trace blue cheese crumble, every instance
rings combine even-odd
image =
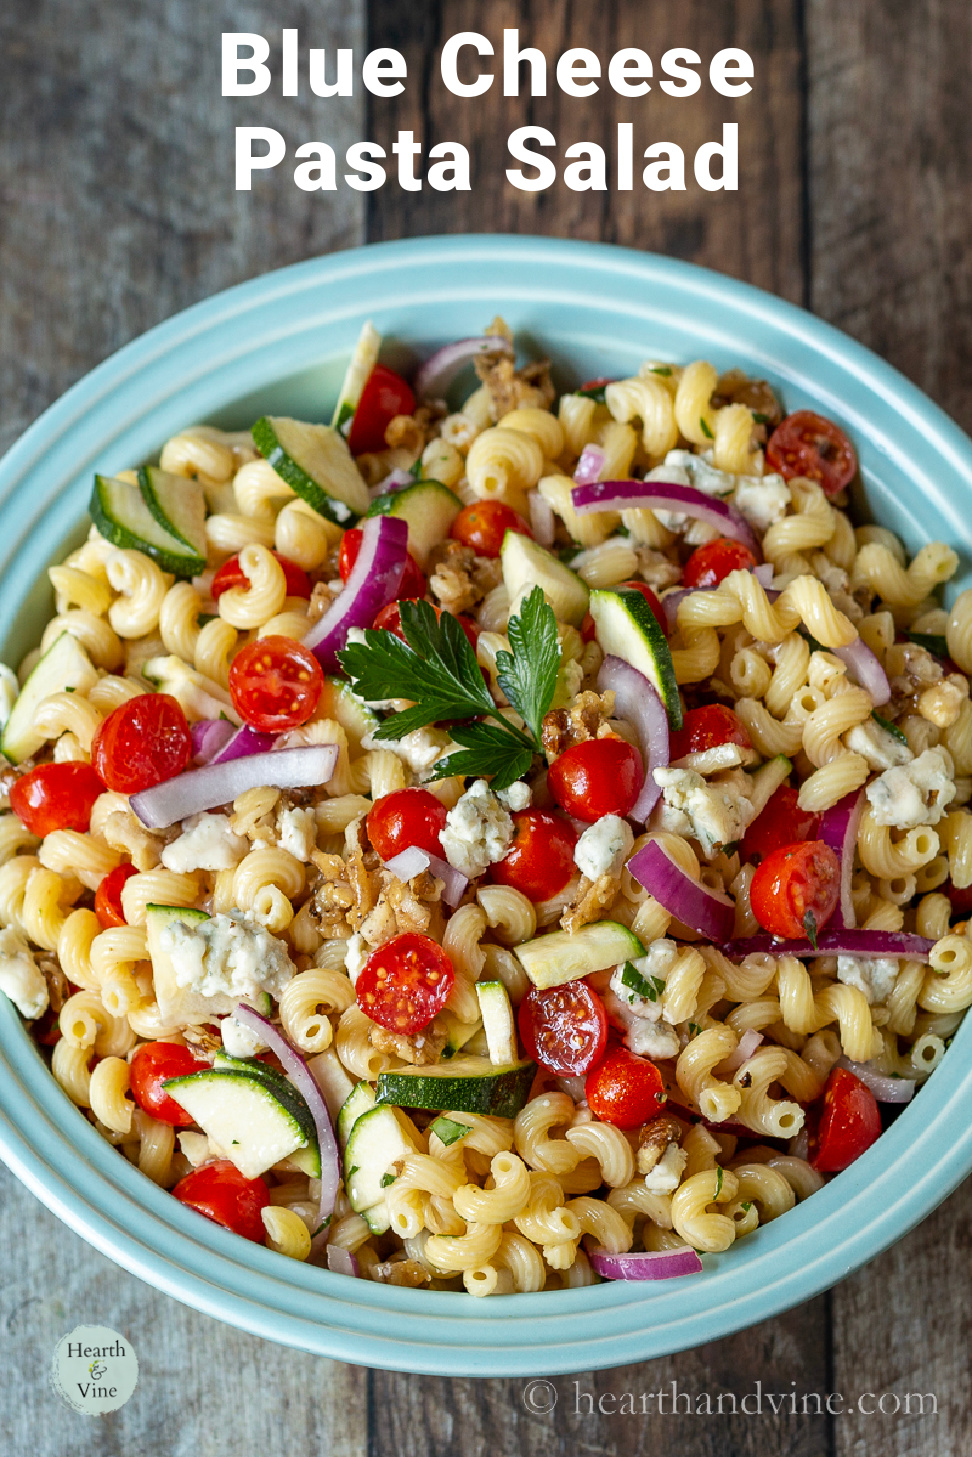
[[[176,986],[206,998],[224,995],[241,999],[251,999],[263,991],[278,999],[296,971],[285,944],[258,923],[237,912],[215,914],[208,919],[190,924],[174,919],[160,932],[160,948],[170,956]]]
[[[574,852],[574,862],[583,875],[594,881],[605,875],[618,876],[634,845],[634,835],[627,821],[615,815],[605,815],[583,832],[576,844]]]
[[[877,824],[903,830],[925,825],[936,825],[955,796],[956,790],[952,775],[951,762],[941,748],[936,747],[925,751],[910,763],[888,769],[866,787],[865,793]]]
[[[445,827],[440,836],[443,852],[449,864],[472,880],[481,876],[491,864],[504,858],[513,839],[514,827],[510,815],[484,779],[478,779],[461,797],[447,815]]]

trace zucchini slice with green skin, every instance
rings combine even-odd
[[[89,507],[91,518],[100,534],[114,546],[123,549],[142,551],[156,561],[161,568],[181,578],[191,578],[205,569],[206,553],[188,545],[181,537],[175,535],[158,521],[147,504],[138,486],[115,478],[96,475]]]
[[[546,933],[514,948],[518,957],[533,985],[539,989],[548,989],[643,956],[646,952],[639,938],[627,927],[613,921],[604,921],[588,925],[573,933],[562,931]]]
[[[344,1156],[344,1181],[349,1200],[355,1212],[362,1214],[375,1233],[386,1232],[390,1224],[384,1194],[393,1166],[398,1160],[418,1151],[413,1134],[397,1108],[374,1107],[362,1113],[351,1128]]]
[[[400,1069],[379,1074],[377,1088],[377,1106],[391,1104],[399,1107],[477,1113],[514,1118],[527,1102],[536,1071],[536,1063],[527,1060],[517,1061],[505,1066],[494,1066],[487,1057],[457,1056],[448,1062],[425,1067]]]
[[[351,424],[365,384],[378,360],[382,337],[368,320],[363,326],[346,371],[330,424],[347,440],[350,433]]]
[[[280,477],[302,499],[320,514],[346,528],[369,509],[370,499],[367,488],[342,436],[332,427],[312,424],[285,417],[264,416],[251,428],[255,446]]]
[[[271,1066],[254,1058],[236,1058],[220,1050],[214,1057],[214,1070],[239,1073],[262,1079],[269,1089],[279,1091],[284,1101],[295,1099],[313,1125],[313,1118],[300,1092],[286,1076]],[[321,1169],[320,1151],[315,1130],[314,1136],[307,1146],[290,1155],[291,1162],[310,1177],[320,1177]]]
[[[500,557],[504,582],[511,598],[511,615],[518,612],[521,601],[535,585],[539,584],[558,621],[580,626],[588,609],[589,589],[579,576],[530,538],[507,530],[501,548]]]
[[[476,982],[476,993],[481,1012],[490,1061],[495,1066],[508,1066],[517,1061],[518,1050],[513,1012],[507,988],[500,981]]]
[[[337,1135],[342,1148],[346,1146],[348,1139],[355,1124],[360,1117],[375,1107],[375,1092],[370,1083],[363,1081],[356,1085],[338,1113],[337,1124]]]
[[[305,1103],[289,1085],[282,1086],[251,1071],[209,1070],[164,1081],[164,1091],[177,1102],[247,1178],[256,1178],[283,1159],[305,1150],[316,1151],[317,1178],[320,1173],[320,1157],[314,1123]]]
[[[140,469],[136,475],[143,500],[158,524],[179,540],[191,551],[205,560],[208,555],[208,544],[205,528],[206,504],[203,489],[196,481],[164,471],[160,467],[148,466]]]
[[[642,594],[633,588],[596,589],[590,593],[590,611],[596,626],[597,641],[605,654],[613,655],[627,662],[644,675],[656,690],[666,710],[671,728],[676,731],[682,727],[682,709],[670,649],[665,635]]]
[[[71,689],[85,694],[98,680],[98,673],[84,649],[73,635],[66,631],[59,635],[37,662],[20,690],[3,731],[0,747],[5,757],[14,764],[18,764],[35,752],[45,741],[45,736],[35,731],[34,720],[38,705],[49,695]]]
[[[426,568],[432,549],[448,538],[453,523],[462,508],[462,503],[454,493],[441,483],[433,481],[420,481],[414,485],[379,496],[371,503],[367,515],[391,515],[405,520],[408,527],[408,549],[421,567]]]
[[[380,721],[378,716],[352,689],[347,680],[326,675],[318,710],[320,718],[336,720],[347,733],[355,751],[359,749],[363,738],[378,728]]]

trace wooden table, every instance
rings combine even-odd
[[[966,426],[972,428],[972,131],[968,123],[972,58],[972,9],[966,0],[689,0],[602,0],[595,8],[560,0],[432,0],[231,5],[228,0],[3,0],[0,24],[0,447],[7,446],[52,399],[113,349],[190,302],[275,266],[365,241],[444,231],[517,231],[602,239],[687,258],[760,285],[831,320],[896,364]],[[368,1372],[284,1350],[190,1312],[115,1268],[44,1211],[5,1171],[0,1171],[0,1346],[7,1375],[0,1392],[0,1449],[5,1453],[215,1457],[286,1453],[427,1457],[456,1453],[725,1454],[879,1457],[972,1452],[968,1351],[972,1198],[967,1184],[913,1234],[825,1296],[752,1330],[661,1362],[556,1380],[553,1413],[528,1411],[522,1381],[451,1381]],[[515,26],[550,57],[582,44],[605,56],[628,44],[648,49],[745,47],[757,62],[753,94],[733,103],[706,91],[682,103],[653,92],[647,103],[560,97],[459,101],[443,89],[428,56],[452,33]],[[503,139],[518,124],[548,125],[561,143],[589,138],[611,149],[616,121],[634,121],[637,145],[673,137],[689,150],[740,122],[739,192],[629,193],[514,192],[504,181]],[[232,190],[232,137],[235,124],[275,125],[293,145],[318,136],[343,149],[367,135],[387,146],[406,127],[428,144],[453,138],[471,147],[476,175],[471,193],[303,193],[283,175],[258,177],[252,194]],[[285,24],[319,47],[392,45],[405,52],[412,81],[397,101],[286,99],[220,99],[219,31],[252,27],[272,36]],[[101,1421],[74,1415],[48,1391],[46,1374],[55,1341],[79,1321],[112,1324],[134,1340],[141,1363],[141,1385],[126,1408]],[[698,1401],[751,1393],[758,1379],[765,1393],[841,1393],[848,1407],[864,1393],[935,1392],[939,1415],[815,1414],[751,1415],[621,1415],[625,1396],[676,1388]]]

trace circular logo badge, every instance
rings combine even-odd
[[[54,1352],[51,1369],[51,1383],[58,1395],[77,1411],[87,1415],[99,1415],[119,1409],[132,1395],[138,1382],[138,1362],[133,1346],[118,1332],[104,1325],[77,1326],[60,1340]]]

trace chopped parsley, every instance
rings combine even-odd
[[[877,723],[879,727],[890,734],[903,744],[908,746],[908,742],[907,737],[897,724],[881,716],[876,710],[872,710],[871,715],[872,719]]]
[[[631,962],[627,961],[624,966],[621,979],[623,985],[653,1003],[657,1001],[659,995],[663,994],[666,982],[655,976],[644,977]]]
[[[912,643],[924,648],[934,656],[940,659],[944,659],[949,657],[947,641],[945,635],[935,634],[926,634],[910,632],[906,635]]]
[[[714,440],[714,435],[712,431],[704,417],[701,417],[699,422],[702,433],[707,440]]]
[[[435,1119],[430,1126],[430,1132],[434,1133],[444,1145],[450,1146],[466,1136],[472,1131],[470,1126],[444,1116],[440,1116]]]
[[[670,377],[673,372],[671,367],[667,366],[650,366],[650,372],[663,377]]]
[[[724,1181],[724,1172],[721,1166],[719,1166],[717,1172],[716,1198],[721,1193]]]

